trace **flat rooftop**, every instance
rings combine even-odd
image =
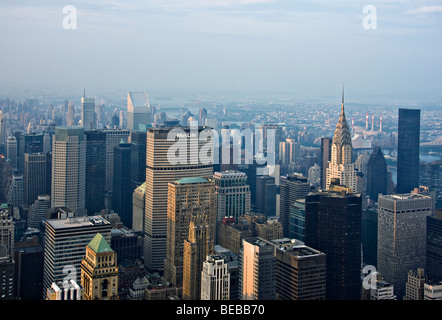
[[[101,216],[86,216],[82,217],[71,217],[64,219],[49,219],[45,221],[55,229],[71,228],[98,225],[110,225],[110,222],[105,219]]]

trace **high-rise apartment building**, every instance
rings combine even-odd
[[[338,178],[340,180],[340,184],[349,188],[354,192],[362,192],[362,190],[358,190],[357,186],[355,165],[352,160],[352,147],[351,134],[346,120],[344,106],[344,90],[342,93],[342,103],[340,117],[333,136],[331,148],[331,154],[326,173],[326,189],[328,190],[332,182],[332,179]]]
[[[165,280],[172,283],[178,288],[183,285],[183,265],[184,243],[189,237],[189,227],[192,217],[199,215],[207,215],[208,222],[211,229],[208,235],[211,242],[214,243],[215,228],[216,222],[216,204],[215,185],[213,181],[198,177],[193,178],[185,178],[169,183],[168,192],[167,231],[167,245],[166,258],[164,264],[164,274]]]
[[[82,97],[81,100],[81,115],[82,127],[86,130],[95,130],[97,127],[97,123],[95,109],[95,98],[90,98]]]
[[[198,214],[191,216],[188,234],[188,239],[184,240],[183,263],[183,289],[182,294],[184,300],[201,300],[201,288],[203,263],[207,256],[214,253],[213,226],[209,215],[204,213]]]
[[[230,300],[230,274],[228,264],[225,260],[224,256],[216,255],[209,255],[203,263],[202,273],[201,278],[201,300]]]
[[[144,262],[147,269],[162,271],[164,268],[164,260],[166,256],[167,246],[167,216],[168,194],[168,183],[179,180],[183,178],[202,177],[211,177],[213,174],[213,160],[207,162],[202,159],[200,153],[204,153],[203,146],[206,150],[214,147],[212,142],[204,142],[199,139],[199,135],[205,129],[201,127],[193,129],[188,127],[165,127],[163,128],[149,128],[147,133],[146,164],[145,215],[144,242]],[[186,142],[182,147],[181,151],[186,157],[182,161],[175,161],[173,153],[169,152],[169,149],[174,148],[179,139]],[[169,132],[172,138],[168,139]]]
[[[241,300],[276,300],[276,279],[277,269],[276,258],[274,254],[274,244],[268,240],[257,237],[244,239],[239,259],[240,281],[240,290],[239,295]]]
[[[368,161],[367,168],[367,186],[366,193],[375,203],[378,199],[378,194],[387,194],[389,179],[387,168],[387,163],[380,147],[376,146],[372,152]]]
[[[221,221],[224,217],[233,217],[236,222],[239,217],[246,213],[250,212],[251,204],[251,194],[249,185],[247,183],[247,177],[245,173],[240,171],[228,170],[230,171],[215,172],[213,176],[215,181],[217,202],[217,221]]]
[[[84,289],[83,296],[85,300],[118,300],[118,278],[117,255],[103,236],[98,232],[86,247],[85,255],[81,263],[81,284]]]
[[[431,197],[418,194],[407,193],[409,194],[397,194],[380,196],[378,200],[378,240],[377,263],[377,269],[389,283],[393,284],[398,299],[402,299],[405,294],[405,284],[407,280],[408,272],[420,268],[425,268],[426,260],[426,228],[427,216],[431,215],[432,202]]]
[[[70,212],[66,213],[64,210],[60,210],[58,219],[47,219],[45,222],[45,237],[44,248],[45,252],[44,263],[43,286],[43,293],[46,297],[47,290],[53,283],[62,288],[66,282],[72,279],[77,283],[81,283],[80,279],[81,269],[80,270],[81,262],[85,255],[86,247],[93,238],[99,233],[110,243],[111,237],[111,223],[100,216],[90,216],[76,217]]]
[[[290,237],[290,210],[292,205],[296,200],[305,199],[305,196],[311,191],[311,187],[309,182],[307,178],[299,174],[292,174],[285,176],[281,177],[280,184],[280,220],[283,227],[283,231],[284,237]]]
[[[401,194],[411,192],[414,188],[419,187],[419,170],[420,124],[420,109],[404,109],[400,108],[398,112],[398,132],[397,177],[397,193]]]
[[[51,189],[51,207],[68,207],[76,212],[76,215],[81,216],[86,214],[85,205],[86,164],[86,141],[83,127],[56,127],[53,142],[52,176]]]
[[[270,241],[275,244],[275,254],[277,267],[276,282],[276,298],[279,300],[324,300],[326,289],[326,255],[319,251],[305,245],[302,241],[298,241],[285,238]]]
[[[152,116],[152,108],[148,100],[145,92],[127,92],[127,128],[132,131],[145,131],[146,126],[150,126],[153,121]]]
[[[331,184],[328,191],[312,192],[306,196],[305,203],[305,244],[326,254],[327,273],[326,284],[326,300],[359,300],[361,291],[361,225],[362,203],[361,194],[354,193],[348,188]]]

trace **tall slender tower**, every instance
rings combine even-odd
[[[81,100],[81,116],[82,126],[83,126],[85,130],[92,130],[96,129],[96,123],[95,102],[95,98],[90,98],[82,97]]]
[[[398,122],[398,144],[397,167],[397,193],[410,193],[414,188],[419,187],[419,152],[420,130],[420,109],[399,109]]]
[[[51,207],[68,207],[76,212],[76,216],[81,216],[86,214],[85,210],[86,152],[86,141],[83,127],[56,127],[53,142],[52,180],[51,189]]]
[[[334,133],[331,149],[331,160],[329,163],[326,173],[326,189],[328,190],[333,178],[337,178],[340,180],[340,184],[352,189],[353,192],[359,192],[356,181],[356,174],[355,165],[352,161],[352,144],[350,131],[346,120],[344,106],[344,87],[342,90],[342,103],[340,117]]]

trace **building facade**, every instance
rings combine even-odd
[[[378,271],[382,274],[386,281],[394,285],[396,294],[399,300],[405,296],[405,284],[410,270],[416,270],[419,268],[425,268],[426,262],[426,226],[427,216],[431,214],[432,202],[430,197],[417,194],[397,194],[380,196],[378,203],[378,236],[377,267]]]
[[[149,128],[147,133],[146,152],[146,181],[145,206],[144,251],[144,263],[148,270],[154,270],[163,271],[167,248],[167,225],[168,183],[184,178],[199,177],[211,177],[213,174],[213,153],[211,156],[211,161],[204,161],[201,157],[201,150],[203,147],[207,150],[213,149],[213,141],[205,143],[199,139],[199,135],[205,129],[201,127],[193,129],[186,127],[165,127],[163,128]],[[183,161],[175,161],[172,151],[177,149],[181,147],[182,154],[185,154]]]
[[[68,207],[76,212],[78,216],[86,215],[85,204],[86,170],[86,142],[84,134],[84,129],[81,127],[56,127],[53,142],[53,147],[51,195],[51,207]]]

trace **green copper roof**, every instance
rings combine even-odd
[[[178,184],[195,183],[204,183],[209,181],[205,179],[200,177],[192,177],[190,178],[183,178],[179,180],[178,180],[174,182]]]
[[[98,253],[109,252],[113,251],[107,242],[104,238],[100,233],[97,233],[95,236],[88,245],[94,252]]]

